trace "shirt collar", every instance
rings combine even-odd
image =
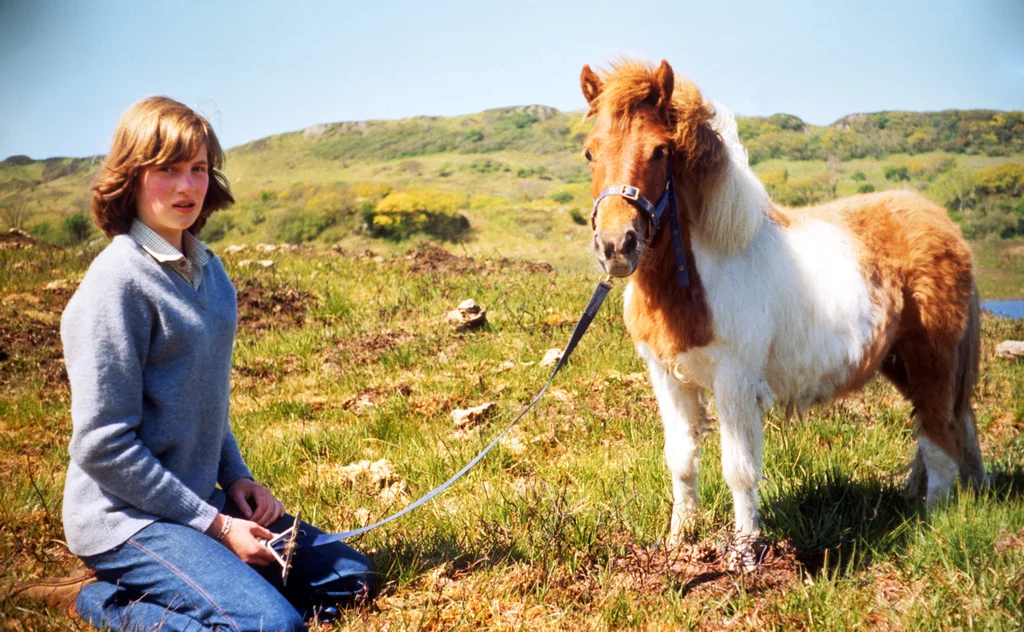
[[[186,258],[193,264],[201,268],[208,263],[212,254],[206,245],[188,231],[183,231],[183,242],[184,254],[176,249],[166,240],[137,218],[134,218],[128,234],[149,254],[157,261],[163,263],[177,261]]]

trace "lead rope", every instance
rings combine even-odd
[[[305,533],[298,530],[298,516],[292,528],[272,539],[269,544],[276,553],[275,557],[283,568],[282,575],[286,582],[294,552],[299,549],[320,546],[354,537],[375,529],[393,521],[416,509],[448,489],[454,483],[476,465],[532,408],[542,397],[553,381],[555,377],[564,366],[596,315],[611,288],[610,282],[600,281],[582,314],[560,358],[547,382],[527,407],[478,454],[465,466],[441,485],[396,513],[374,523],[360,528],[333,534],[320,534],[312,538],[305,537]]]

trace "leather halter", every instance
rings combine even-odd
[[[649,244],[656,238],[665,209],[669,208],[669,225],[672,233],[671,240],[677,275],[677,282],[680,287],[689,286],[688,272],[686,264],[673,181],[671,155],[667,159],[667,172],[665,189],[655,206],[642,196],[638,188],[630,185],[613,185],[604,189],[594,201],[591,218],[592,229],[596,229],[596,218],[599,204],[604,198],[614,195],[622,197],[644,214],[650,225]]]

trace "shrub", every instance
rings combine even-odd
[[[352,185],[350,190],[352,195],[358,199],[368,199],[379,200],[384,198],[390,193],[392,189],[390,185],[375,183],[362,182]]]
[[[67,245],[75,245],[84,241],[89,237],[93,230],[93,225],[84,212],[76,212],[64,218],[61,225],[67,241]]]
[[[28,232],[34,237],[43,241],[50,242],[53,240],[53,229],[50,223],[45,221],[28,228]]]
[[[201,238],[207,242],[215,242],[223,239],[226,235],[234,226],[234,215],[223,212],[214,212],[208,219],[201,232]]]
[[[765,187],[769,194],[775,196],[785,185],[789,178],[788,169],[777,169],[779,170],[764,171],[757,174],[757,176]]]
[[[368,233],[373,237],[384,238],[396,241],[408,238],[415,234],[424,234],[442,240],[455,242],[463,240],[469,233],[470,225],[468,220],[464,215],[423,211],[405,212],[401,211],[383,212],[377,210],[362,216],[367,219],[365,226]]]
[[[62,246],[74,246],[88,239],[93,233],[93,225],[84,212],[78,212],[67,216],[55,226],[48,222],[42,222],[32,226],[27,230],[33,236],[49,243]]]
[[[398,192],[393,192],[376,204],[376,212],[404,212],[423,211],[445,213],[449,213],[467,206],[469,198],[463,194],[454,194],[430,188],[421,188]]]
[[[588,220],[582,213],[579,209],[574,208],[569,210],[570,217],[575,224],[582,225],[586,225],[588,222]]]
[[[294,244],[306,243],[315,239],[328,228],[334,225],[337,220],[337,215],[331,212],[310,208],[288,211],[277,220],[273,232],[278,240],[285,243]]]
[[[851,175],[851,179],[855,181],[862,182],[866,180],[866,176],[863,171],[857,171]]]
[[[468,235],[470,226],[466,218],[454,211],[468,206],[469,199],[466,195],[448,193],[434,189],[423,188],[400,192],[392,192],[368,211],[365,205],[361,210],[364,230],[374,237],[401,240],[416,234],[423,234],[447,241],[459,241]]]
[[[910,175],[906,165],[897,167],[895,166],[887,166],[884,171],[884,176],[887,180],[902,181],[909,181]]]
[[[499,172],[503,170],[508,170],[501,162],[489,159],[477,160],[461,166],[460,168],[478,173],[487,174]]]
[[[568,191],[563,190],[553,193],[549,196],[551,200],[562,204],[566,204],[570,202],[574,199],[574,195]]]
[[[540,179],[550,180],[551,176],[547,172],[547,167],[542,165],[535,168],[529,167],[531,168],[524,167],[518,169],[516,175],[520,178],[525,178],[536,177]]]
[[[875,187],[869,183],[863,183],[858,188],[858,193],[870,193],[875,191]]]
[[[783,204],[790,206],[804,206],[814,204],[835,198],[837,185],[833,174],[826,173],[817,176],[787,181],[785,185],[778,188],[776,194],[776,199]]]

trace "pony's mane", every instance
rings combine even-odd
[[[743,247],[751,241],[770,210],[770,201],[763,186],[749,167],[746,153],[739,140],[735,118],[726,109],[705,101],[696,85],[688,78],[675,75],[672,98],[667,110],[674,149],[686,156],[685,170],[700,184],[703,195],[702,209],[695,209],[690,218],[709,245],[728,252]],[[613,119],[623,119],[643,104],[655,105],[661,94],[655,68],[647,64],[630,60],[616,60],[601,75],[603,89],[591,105],[589,116],[601,111],[611,115]]]
[[[660,96],[660,87],[656,74],[656,68],[644,63],[631,60],[617,60],[610,63],[610,68],[601,72],[602,90],[593,103],[588,116],[603,110],[616,119],[627,115],[644,103],[653,105]],[[710,138],[699,139],[690,132],[711,123],[715,115],[714,108],[704,102],[695,84],[687,78],[676,76],[672,99],[669,105],[669,116],[674,126],[672,137],[675,147],[692,156],[712,154],[711,147],[703,145],[714,141]],[[710,168],[715,165],[709,163],[705,167]]]

